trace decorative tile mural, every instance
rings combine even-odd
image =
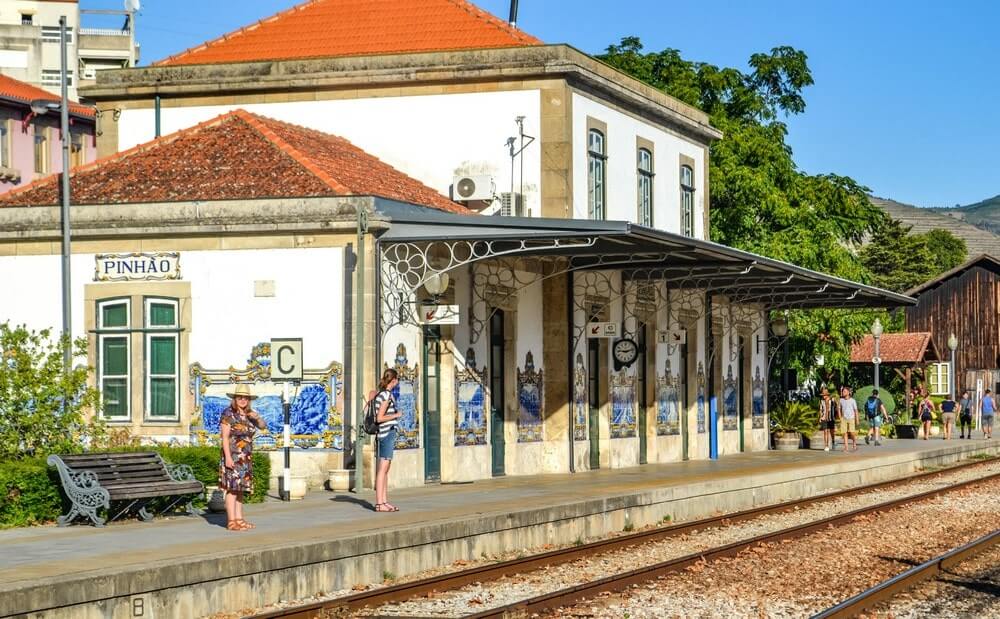
[[[672,373],[670,359],[665,360],[665,369],[663,374],[657,376],[657,435],[675,435],[680,434],[680,404],[679,399],[680,377]]]
[[[470,348],[466,351],[465,360],[465,367],[457,371],[456,378],[455,446],[476,445],[486,445],[487,417],[486,409],[485,384],[486,368],[477,369],[474,349]]]
[[[761,367],[756,365],[755,374],[752,384],[752,429],[763,429],[765,425],[764,394],[765,390],[765,382],[761,375]]]
[[[611,403],[612,407],[611,430],[611,438],[627,438],[636,436],[635,383],[635,376],[630,376],[625,369],[618,372],[613,372],[611,378]]]
[[[543,398],[543,371],[535,369],[532,352],[528,351],[526,354],[524,371],[517,367],[518,403],[519,407],[517,420],[518,442],[536,442],[542,440]]]
[[[397,412],[401,413],[397,427],[396,449],[413,449],[419,447],[419,420],[418,405],[419,385],[418,364],[409,365],[405,346],[401,342],[397,347],[393,368],[397,371],[398,379],[397,385],[392,392],[396,403]],[[385,364],[386,370],[391,366]]]
[[[257,397],[251,405],[267,422],[267,433],[258,434],[254,443],[261,449],[283,447],[283,414],[281,400],[284,386],[270,381],[270,342],[264,342],[254,346],[244,369],[238,369],[234,366],[219,370],[207,369],[197,362],[191,364],[189,371],[189,388],[194,400],[194,413],[191,426],[191,442],[196,445],[217,444],[220,416],[231,402],[227,394],[239,383],[248,383]],[[326,368],[318,370],[305,369],[302,384],[294,388],[290,414],[292,446],[303,448],[317,446],[343,450],[343,368],[339,362],[332,362]]]
[[[703,362],[699,361],[697,372],[697,402],[696,421],[698,433],[705,433],[707,425],[706,420],[706,377],[704,369]]]
[[[587,370],[584,364],[582,353],[577,352],[574,373],[573,411],[574,413],[574,440],[587,440],[588,436],[588,417],[587,413],[589,404],[587,394]]]
[[[738,430],[738,399],[737,382],[733,375],[732,364],[727,364],[727,374],[723,381],[723,403],[724,407],[723,430]]]

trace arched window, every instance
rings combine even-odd
[[[645,148],[639,148],[637,152],[637,223],[651,228],[653,224],[653,161],[652,152]]]
[[[596,220],[602,220],[606,218],[606,152],[605,136],[600,130],[590,129],[588,133],[588,218]]]
[[[695,232],[694,194],[695,190],[694,183],[694,173],[692,168],[686,165],[682,165],[680,171],[681,209],[681,233],[686,236],[693,237]]]

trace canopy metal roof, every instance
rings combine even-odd
[[[644,227],[627,222],[540,218],[473,216],[432,213],[407,205],[379,201],[376,214],[389,218],[390,226],[379,238],[380,243],[427,243],[459,241],[482,244],[484,256],[493,253],[526,257],[565,256],[571,261],[575,269],[598,270],[651,271],[675,288],[705,289],[715,294],[733,297],[743,303],[760,303],[771,309],[796,308],[834,308],[895,307],[916,305],[916,300],[910,297],[821,273],[719,244]]]

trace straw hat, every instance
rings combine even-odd
[[[244,396],[248,397],[252,400],[256,399],[258,396],[252,394],[249,385],[240,383],[242,384],[238,384],[233,392],[227,392],[227,396],[231,398],[235,398],[239,396]]]

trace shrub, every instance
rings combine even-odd
[[[808,436],[812,435],[819,427],[817,410],[804,403],[798,402],[786,402],[774,409],[770,413],[771,424],[776,432],[799,433]]]

